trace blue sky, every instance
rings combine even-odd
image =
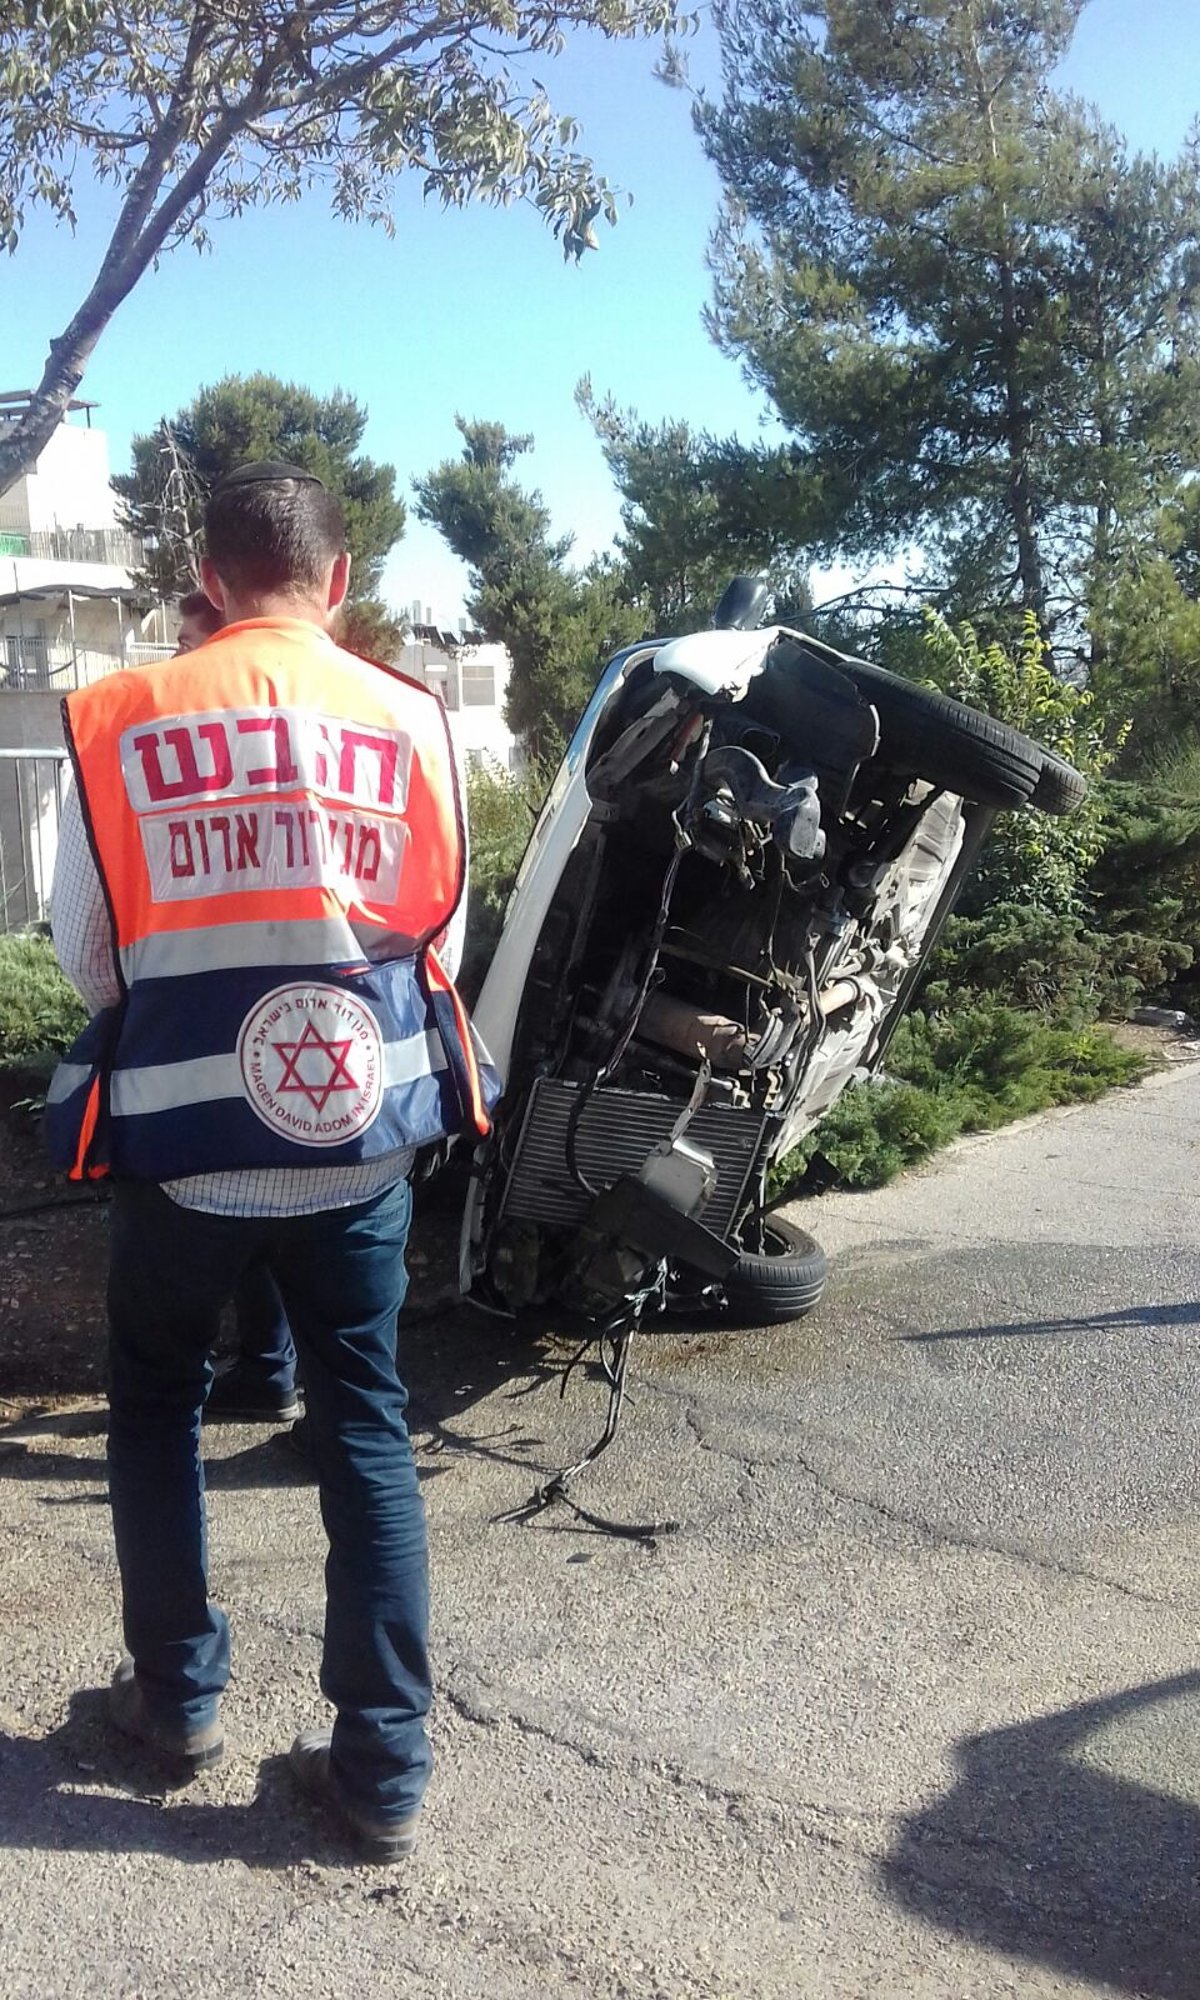
[[[580,267],[564,265],[556,245],[532,213],[427,209],[411,186],[397,198],[397,237],[332,221],[316,194],[298,206],[217,226],[212,254],[176,251],[127,300],[101,342],[84,384],[110,437],[114,470],[125,467],[130,436],[186,402],[201,384],[227,373],[267,369],[321,391],[345,386],[370,409],[367,449],[396,465],[402,485],[458,449],[455,413],[496,419],[537,439],[526,466],[548,501],[559,532],[574,532],[580,554],[607,545],[617,525],[617,505],[598,446],[572,399],[580,375],[648,417],[683,415],[696,427],[753,436],[766,419],[760,400],[710,342],[700,321],[708,290],[704,250],[718,201],[718,184],[691,131],[688,99],[653,79],[651,49],[579,36],[559,63],[537,65],[558,107],[580,118],[584,146],[635,200]],[[1094,102],[1140,149],[1173,153],[1200,109],[1200,7],[1195,0],[1090,0],[1064,75],[1063,84]],[[39,223],[3,272],[0,314],[3,387],[26,387],[40,372],[46,339],[69,319],[100,252],[102,205],[93,194],[83,203],[77,236]],[[434,533],[413,522],[389,565],[386,590],[396,605],[429,604],[437,621],[450,621],[461,611],[462,572]],[[716,82],[715,49],[704,34],[692,53],[696,78]]]

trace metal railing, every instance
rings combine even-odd
[[[0,929],[9,933],[47,919],[68,760],[65,748],[0,748]]]
[[[40,634],[0,635],[0,696],[4,691],[65,693],[90,684],[130,664],[124,652],[115,647],[93,644],[51,644]]]
[[[138,567],[144,560],[144,544],[139,538],[119,529],[107,528],[56,528],[48,530],[30,531],[0,526],[0,557],[26,557],[67,562],[103,564],[127,568]]]

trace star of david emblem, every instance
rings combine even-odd
[[[323,1113],[331,1094],[348,1091],[358,1091],[360,1086],[347,1067],[353,1040],[324,1038],[309,1020],[295,1041],[273,1041],[271,1045],[283,1062],[283,1073],[275,1089],[280,1094],[291,1093],[304,1095],[318,1114]]]

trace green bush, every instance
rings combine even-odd
[[[1186,976],[1200,960],[1200,800],[1171,793],[1150,782],[1111,782],[1103,788],[1104,845],[1091,872],[1090,890],[1099,921],[1146,995],[1165,998],[1172,984],[1185,1002],[1197,991],[1197,978]]]
[[[1018,644],[1007,648],[995,640],[984,647],[969,623],[953,628],[931,612],[924,627],[924,679],[940,690],[1023,731],[1095,781],[1111,768],[1123,740],[1123,730],[1101,722],[1088,691],[1056,678],[1035,617],[1027,614]],[[1001,815],[969,881],[962,907],[975,915],[997,904],[1016,902],[1060,916],[1088,915],[1087,878],[1105,844],[1102,799],[1094,783],[1080,810],[1059,818],[1027,810]]]
[[[501,933],[506,905],[546,787],[544,773],[535,765],[518,780],[494,765],[470,769],[467,776],[467,800],[470,837],[470,887],[466,936],[458,983],[467,1002],[475,1000]]]
[[[0,936],[0,1066],[45,1070],[73,1041],[87,1020],[85,1008],[59,969],[49,937],[37,931]]]
[[[1068,1026],[1083,1026],[1101,1016],[1124,1016],[1142,989],[1112,940],[1087,927],[1081,918],[1017,902],[998,902],[979,916],[952,916],[930,960],[928,977],[921,990],[920,1005],[924,1011],[934,1013],[989,997]]]
[[[772,1173],[771,1198],[780,1199],[803,1179],[817,1154],[829,1165],[839,1185],[859,1189],[881,1186],[905,1168],[950,1142],[960,1131],[951,1107],[934,1094],[911,1085],[888,1080],[871,1085],[851,1086],[802,1146],[779,1162]]]
[[[931,958],[919,1003],[926,1011],[941,1011],[964,996],[996,998],[1072,1027],[1101,1018],[1123,1018],[1143,999],[1169,999],[1191,1006],[1200,995],[1200,885],[1200,805],[1126,781],[1097,787],[1102,843],[1075,911],[1054,911],[1037,900],[997,899],[979,909],[980,890],[968,890]]]
[[[1119,1047],[1104,1028],[1051,1025],[1038,1016],[987,1000],[944,1015],[913,1014],[900,1026],[888,1052],[888,1074],[939,1096],[954,1106],[963,1131],[986,1129],[1051,1105],[1091,1100],[1113,1085],[1134,1080],[1145,1067],[1138,1057]]]
[[[1123,723],[1097,709],[1089,692],[1056,678],[1034,620],[1028,617],[1015,645],[981,644],[969,624],[954,629],[928,616],[923,635],[923,679],[1025,731],[1082,770],[1092,783],[1082,810],[1058,819],[1028,810],[1000,816],[933,957],[918,1005],[931,1014],[968,1001],[994,1000],[1074,1031],[1101,1017],[1123,1017],[1141,998],[1160,995],[1200,951],[1200,754],[1174,759],[1153,807],[1144,785],[1114,783],[1108,776],[1127,734]],[[1168,793],[1183,777],[1196,781],[1189,802]]]
[[[912,1015],[901,1024],[890,1047],[885,1080],[850,1087],[801,1147],[778,1164],[772,1179],[772,1197],[779,1199],[803,1179],[816,1155],[829,1165],[841,1185],[859,1189],[879,1186],[961,1134],[990,1129],[1051,1106],[1092,1100],[1114,1086],[1132,1084],[1146,1068],[1143,1058],[1119,1047],[1104,1028],[1050,1026],[1041,1017],[987,1001],[944,1016]]]

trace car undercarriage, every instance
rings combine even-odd
[[[756,1324],[800,1317],[821,1295],[825,1261],[813,1241],[769,1212],[769,1174],[819,1122],[851,1081],[875,1071],[997,811],[1032,805],[1069,811],[1084,794],[1079,774],[1006,725],[792,631],[725,621],[711,631],[629,649],[607,667],[535,828],[475,1017],[506,1082],[493,1133],[477,1156],[462,1245],[463,1286],[483,1305],[513,1315],[543,1314],[598,1338],[629,1332],[647,1314],[686,1300],[690,1312]]]

